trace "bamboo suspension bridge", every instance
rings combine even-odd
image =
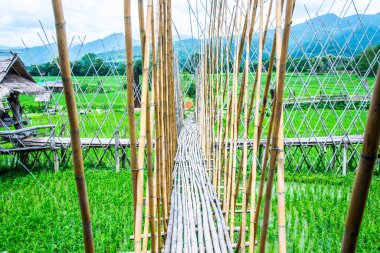
[[[135,252],[268,252],[267,243],[274,238],[269,236],[270,224],[276,223],[276,251],[283,253],[287,251],[287,229],[286,225],[285,192],[286,150],[291,148],[320,147],[325,150],[329,145],[335,153],[336,142],[344,146],[343,175],[347,169],[347,145],[362,145],[362,152],[359,159],[353,191],[347,216],[341,252],[351,252],[355,251],[380,141],[380,68],[371,94],[349,95],[313,96],[298,98],[285,97],[288,67],[295,64],[289,55],[294,8],[297,4],[296,0],[218,0],[196,1],[196,5],[189,4],[190,22],[195,23],[201,43],[194,58],[189,63],[194,70],[194,81],[196,92],[194,109],[190,112],[184,108],[182,79],[178,67],[178,56],[175,51],[173,34],[179,35],[173,20],[172,0],[138,0],[138,17],[142,63],[141,108],[137,109],[135,105],[136,94],[132,37],[132,13],[130,0],[124,0],[124,12],[126,76],[126,92],[128,132],[121,139],[119,130],[115,131],[115,138],[81,136],[82,124],[79,116],[70,61],[63,6],[61,0],[52,0],[57,38],[60,70],[70,130],[70,137],[54,137],[54,126],[49,125],[49,137],[29,136],[21,141],[24,150],[53,149],[55,165],[58,160],[57,149],[71,150],[82,220],[85,252],[95,252],[92,230],[90,205],[87,193],[83,158],[85,148],[105,149],[110,146],[114,147],[117,171],[119,171],[119,148],[129,162],[132,178],[133,215],[134,229],[133,239]],[[366,103],[370,104],[364,133],[298,138],[285,136],[289,127],[286,108],[295,108],[301,104],[315,108],[328,103],[333,106],[338,103],[353,107]],[[3,132],[14,139],[23,130]],[[334,156],[328,166],[334,167],[337,160]],[[13,153],[18,149],[12,149],[4,152]],[[278,220],[273,220],[274,211]]]

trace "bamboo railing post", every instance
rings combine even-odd
[[[286,6],[284,30],[283,35],[281,49],[277,40],[276,46],[278,47],[277,57],[281,52],[277,70],[277,85],[275,111],[272,140],[272,147],[270,159],[270,165],[268,179],[264,209],[264,216],[260,239],[260,251],[261,253],[265,252],[266,241],[270,210],[275,163],[279,152],[284,152],[280,149],[278,139],[282,136],[280,133],[280,129],[282,113],[285,75],[286,67],[286,60],[288,52],[289,36],[291,23],[295,0],[288,0]],[[281,34],[281,0],[277,0],[276,5],[276,28],[277,38],[279,41]]]
[[[134,205],[134,214],[136,207],[136,187],[137,163],[137,150],[136,127],[135,121],[134,102],[134,90],[133,67],[133,60],[132,37],[131,10],[131,4],[130,0],[124,0],[124,19],[125,35],[126,57],[126,62],[127,84],[127,95],[128,117],[129,134],[130,148],[130,156],[132,180],[133,201]]]
[[[279,148],[283,152],[279,152],[277,156],[277,190],[278,198],[277,202],[278,206],[278,231],[279,249],[279,253],[286,253],[286,234],[285,203],[285,196],[284,161],[284,143],[283,138],[284,140],[283,129],[283,117],[281,117],[280,124],[279,138],[278,140],[279,144]]]
[[[374,88],[368,115],[364,138],[362,153],[359,162],[349,206],[346,222],[341,252],[346,253],[355,252],[357,244],[358,238],[367,200],[372,177],[377,155],[380,139],[380,67],[379,67]]]
[[[158,229],[159,224],[155,221],[160,219],[159,215],[156,216],[158,207],[160,205],[157,193],[159,178],[156,172],[160,169],[159,164],[160,157],[159,156],[160,152],[157,146],[160,146],[157,140],[158,140],[157,136],[159,135],[160,129],[158,121],[159,121],[158,110],[158,93],[159,93],[157,85],[157,70],[156,47],[155,29],[154,14],[154,5],[152,2],[151,21],[151,30],[152,52],[152,86],[152,97],[154,109],[153,114],[156,119],[155,123],[156,133],[156,139],[154,171],[155,172],[151,171],[152,182],[149,184],[152,184],[150,195],[151,202],[153,202],[152,206],[149,206],[150,211],[149,216],[149,220],[151,229],[152,239],[151,248],[151,252],[159,252],[159,244],[161,229]],[[150,120],[149,124],[150,128],[151,140],[148,144],[148,148],[152,149],[153,145],[152,141],[154,132]],[[155,231],[157,226],[158,234]]]
[[[61,69],[66,104],[70,127],[70,132],[74,170],[78,196],[80,206],[84,239],[84,245],[86,253],[94,252],[94,247],[90,211],[90,210],[85,179],[82,154],[77,110],[71,76],[71,72],[66,33],[63,9],[61,0],[52,0],[53,9],[54,13],[59,57],[59,62]]]
[[[255,228],[254,224],[255,208],[254,210],[255,204],[256,178],[258,149],[260,141],[258,131],[259,133],[259,127],[258,123],[259,119],[260,93],[261,81],[262,71],[262,67],[263,47],[264,49],[263,40],[263,0],[259,0],[259,50],[257,72],[256,70],[257,81],[256,90],[253,91],[256,93],[255,102],[255,108],[254,119],[255,123],[254,132],[254,139],[252,157],[252,169],[251,167],[252,181],[250,187],[251,210],[250,215],[250,225],[249,248],[249,252],[252,253],[255,251]],[[240,229],[244,230],[244,226]]]
[[[236,251],[238,251],[240,246],[240,251],[245,252],[246,231],[245,226],[246,228],[247,210],[247,179],[246,181],[247,173],[247,161],[248,143],[247,145],[249,122],[247,121],[248,115],[248,77],[247,77],[249,69],[249,64],[250,46],[251,42],[248,38],[246,46],[245,67],[244,75],[246,75],[244,81],[245,79],[244,86],[244,102],[243,100],[244,108],[244,123],[243,146],[243,152],[242,157],[243,155],[242,164],[242,186],[243,190],[242,195],[242,211],[241,224],[239,233],[239,237],[237,243]],[[251,21],[249,17],[251,6],[251,1],[248,1],[247,16],[248,17],[247,22],[250,27]],[[249,232],[252,233],[252,231]]]
[[[145,146],[146,142],[150,143],[147,139],[151,137],[150,135],[146,135],[147,128],[149,127],[149,120],[150,114],[148,85],[149,63],[150,36],[151,22],[146,22],[146,29],[144,45],[143,64],[143,77],[142,84],[141,107],[141,114],[140,133],[138,153],[138,166],[136,186],[136,193],[137,197],[136,201],[135,222],[134,235],[135,239],[134,243],[135,247],[135,252],[141,252],[141,232],[143,208],[143,203],[144,187],[143,182],[144,178],[144,168]],[[149,0],[147,10],[147,20],[150,21],[152,13],[152,0]]]

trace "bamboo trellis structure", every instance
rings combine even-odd
[[[133,51],[132,42],[131,0],[124,0],[124,15],[126,58],[126,91],[128,114],[130,161],[132,181],[134,212],[134,252],[195,252],[245,252],[266,251],[273,190],[277,189],[277,202],[278,252],[286,252],[285,178],[285,151],[284,98],[289,48],[291,29],[295,0],[270,0],[267,12],[264,8],[264,0],[239,0],[232,3],[226,0],[211,0],[206,2],[204,24],[201,28],[199,57],[194,76],[194,82],[197,88],[195,118],[185,122],[180,133],[178,128],[182,110],[176,110],[181,97],[178,93],[178,75],[173,44],[172,0],[148,0],[145,6],[143,0],[138,1],[139,27],[142,56],[141,112],[134,109]],[[60,64],[70,126],[71,145],[79,200],[82,218],[85,252],[95,252],[92,236],[90,212],[84,176],[82,152],[79,133],[79,126],[70,69],[68,48],[61,0],[53,0]],[[342,252],[354,252],[379,144],[379,115],[380,73],[379,69],[370,107],[362,152],[348,214]],[[267,37],[273,38],[269,56],[269,67],[266,73],[263,59]],[[265,143],[261,144],[261,137],[264,131],[264,119],[266,111],[270,111]],[[275,11],[275,29],[270,30],[272,7]],[[268,103],[270,86],[274,85],[272,103]],[[251,56],[253,49],[257,50],[257,56],[252,63]],[[260,155],[260,145],[264,146],[264,154]],[[277,187],[273,186],[276,178]],[[239,140],[242,134],[241,147]]]

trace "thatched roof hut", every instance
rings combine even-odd
[[[12,54],[14,57],[0,59],[0,100],[8,96],[12,93],[34,95],[44,93],[45,89],[37,84],[36,83],[30,74],[29,74],[20,58],[16,54]]]

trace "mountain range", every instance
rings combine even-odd
[[[308,20],[303,23],[292,26],[292,31],[289,43],[289,54],[293,57],[297,58],[302,57],[312,57],[325,54],[345,56],[353,56],[359,54],[366,48],[380,43],[380,13],[367,15],[362,14],[349,16],[341,18],[333,14],[329,13]],[[125,53],[124,33],[114,33],[104,38],[95,40],[90,42],[71,45],[69,52],[72,61],[79,59],[87,53],[93,53],[107,61],[123,61]],[[27,48],[14,48],[10,45],[0,46],[0,50],[17,52],[27,66],[34,64],[39,64],[48,62],[52,59],[52,55],[57,55],[57,48],[55,42],[44,46],[39,46]],[[173,38],[175,51],[179,57],[180,62],[184,60],[198,49],[203,40],[185,35],[180,35]],[[267,57],[270,51],[273,39],[273,31],[269,31],[268,34],[264,52],[264,58]],[[135,59],[140,57],[140,40],[133,40],[133,50]],[[258,37],[252,42],[257,43]]]

